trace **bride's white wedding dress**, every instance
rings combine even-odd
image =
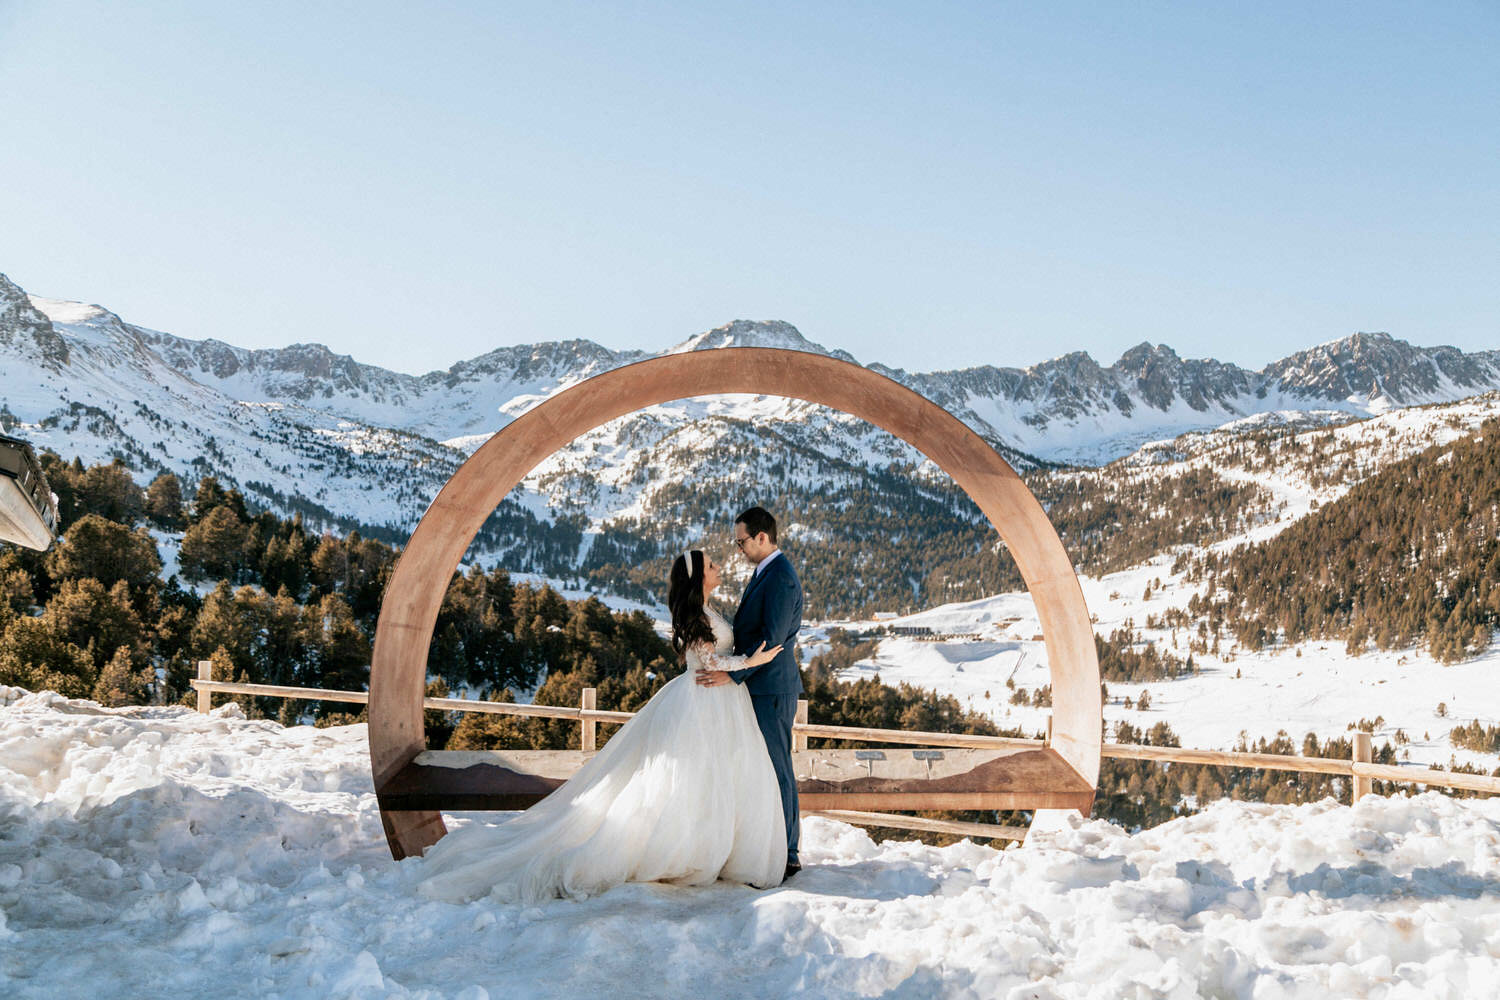
[[[661,881],[700,886],[721,878],[765,888],[781,883],[786,855],[784,820],[775,774],[746,689],[737,683],[706,688],[695,683],[696,669],[741,669],[746,658],[732,656],[732,627],[713,610],[708,611],[717,645],[688,647],[686,673],[672,679],[566,783],[517,817],[496,826],[473,824],[450,833],[425,853],[418,870],[418,891],[426,897],[458,902],[493,895],[500,900],[533,902],[556,896],[585,898],[627,881]]]

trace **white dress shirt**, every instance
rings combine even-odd
[[[751,578],[753,579],[758,576],[771,561],[781,554],[779,548],[774,550],[757,564]]]

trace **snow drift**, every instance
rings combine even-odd
[[[703,890],[632,884],[590,900],[523,907],[489,901],[452,905],[419,900],[411,889],[424,861],[391,862],[380,830],[362,726],[319,730],[244,719],[232,705],[205,717],[181,708],[104,709],[88,702],[0,687],[0,994],[10,997],[362,997],[723,996],[1104,998],[1493,996],[1500,985],[1500,805],[1435,795],[1291,807],[1222,802],[1197,816],[1133,834],[1101,821],[1082,821],[1004,852],[968,843],[937,849],[917,843],[874,843],[856,828],[812,818],[804,824],[804,872],[786,886],[765,893],[723,883]]]

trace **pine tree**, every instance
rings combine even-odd
[[[10,616],[26,614],[34,604],[36,597],[32,581],[32,573],[26,569],[15,549],[0,550],[0,632]]]
[[[112,464],[90,466],[74,483],[78,515],[93,514],[123,525],[132,526],[141,518],[145,504],[144,493],[131,477],[123,463],[117,458]]]
[[[72,524],[78,515],[75,485],[76,479],[82,475],[84,470],[80,461],[76,457],[71,464],[66,462],[57,455],[49,451],[44,451],[39,457],[43,472],[53,493],[57,496],[60,529]]]
[[[92,658],[87,651],[61,637],[52,623],[43,619],[22,616],[12,619],[0,637],[0,684],[22,687],[32,691],[51,690],[68,697],[88,698],[97,678]]]
[[[368,682],[371,647],[369,641],[355,620],[349,607],[340,596],[331,593],[315,606],[308,606],[304,613],[305,629],[313,663],[312,672],[317,681],[315,686],[341,690],[363,690]]]
[[[185,522],[182,493],[180,480],[173,473],[165,472],[156,477],[146,489],[144,509],[146,516],[158,527],[168,530],[176,530],[182,527]]]
[[[245,507],[243,496],[236,490],[225,491],[215,477],[209,476],[200,480],[195,493],[192,518],[194,522],[204,519],[214,510],[221,507],[226,507],[238,522],[248,521],[248,513]]]
[[[350,578],[350,566],[345,545],[341,540],[331,535],[324,535],[311,556],[311,579],[319,595],[348,590]]]
[[[146,704],[154,681],[154,672],[138,664],[136,655],[130,647],[121,645],[100,671],[92,692],[93,699],[106,707]]]
[[[267,545],[263,556],[259,561],[261,568],[261,586],[270,593],[285,587],[294,598],[302,599],[312,568],[305,535],[299,531],[293,531],[285,538],[273,537]]]
[[[180,549],[179,560],[184,578],[194,583],[215,578],[238,582],[242,579],[247,528],[243,522],[237,518],[229,505],[218,505],[211,508],[208,514],[191,525],[184,534]]]
[[[228,582],[222,580],[205,600],[189,634],[188,649],[192,660],[208,659],[221,652],[232,666],[232,671],[243,672],[258,679],[259,667],[253,653],[258,623],[244,613],[244,606],[236,597]]]
[[[132,531],[127,527],[91,513],[83,516],[68,529],[63,539],[46,557],[46,569],[54,580],[93,578],[108,588],[123,580],[128,585],[133,596],[138,598],[157,583],[162,566],[154,541],[144,527]]]
[[[94,578],[66,580],[46,607],[43,617],[61,639],[89,652],[95,672],[101,672],[119,650],[127,650],[133,669],[139,670],[147,664],[147,634],[130,600],[130,593],[124,581],[118,581],[108,591]]]

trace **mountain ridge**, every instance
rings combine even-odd
[[[1500,350],[1466,353],[1450,346],[1420,347],[1386,333],[1358,332],[1293,353],[1254,371],[1211,358],[1183,359],[1170,345],[1141,342],[1106,367],[1085,351],[1074,351],[1025,367],[985,365],[923,373],[872,363],[867,366],[947,406],[979,432],[1021,452],[1056,460],[1098,464],[1108,449],[1049,448],[1041,432],[1089,417],[1134,420],[1179,409],[1204,415],[1197,428],[1170,420],[1171,430],[1200,429],[1216,416],[1232,419],[1271,409],[1334,408],[1367,415],[1395,407],[1447,400],[1500,387]],[[524,409],[512,402],[533,402],[586,377],[656,354],[635,350],[615,351],[587,338],[504,346],[420,375],[403,374],[363,363],[316,342],[261,349],[240,348],[212,338],[198,341],[130,325],[105,308],[28,295],[0,274],[0,346],[12,346],[24,332],[57,364],[67,364],[68,344],[53,326],[114,325],[119,334],[154,350],[170,369],[242,401],[294,401],[326,413],[421,433],[431,422],[405,421],[394,411],[433,394],[463,389],[475,404],[492,403],[493,432]],[[745,345],[804,350],[859,363],[851,353],[813,342],[785,320],[736,320],[682,340],[656,355]],[[431,435],[441,440],[480,433],[484,420],[476,418]],[[472,388],[499,376],[512,392],[506,400]],[[995,404],[1010,411],[1011,419],[987,420]]]
[[[32,296],[0,274],[0,359],[10,377],[0,391],[0,423],[44,448],[92,462],[121,458],[143,481],[164,470],[193,481],[209,474],[243,490],[250,502],[338,530],[354,527],[403,538],[467,454],[536,403],[592,375],[657,354],[613,350],[588,339],[505,346],[421,375],[391,372],[315,343],[252,351],[212,339],[195,341],[131,324],[104,307]],[[723,396],[674,401],[611,421],[543,461],[502,506],[504,529],[480,537],[484,551],[535,566],[571,550],[575,564],[605,558],[592,550],[612,525],[629,524],[634,541],[615,539],[599,551],[638,551],[649,539],[675,545],[721,516],[715,491],[767,493],[773,485],[832,512],[860,497],[905,495],[930,517],[968,522],[978,514],[955,509],[950,484],[935,486],[935,468],[910,446],[856,418],[802,401],[764,396]],[[951,411],[1022,470],[1055,463],[1100,466],[1153,441],[1244,422],[1259,415],[1318,422],[1463,397],[1500,386],[1500,353],[1417,347],[1386,334],[1359,333],[1290,355],[1255,372],[1212,359],[1183,359],[1169,345],[1137,344],[1106,368],[1081,350],[1024,368],[992,366],[923,373],[867,364]],[[738,319],[678,341],[658,354],[752,346],[810,351],[860,363],[851,353],[818,344],[784,321]],[[770,439],[786,454],[760,454]]]

